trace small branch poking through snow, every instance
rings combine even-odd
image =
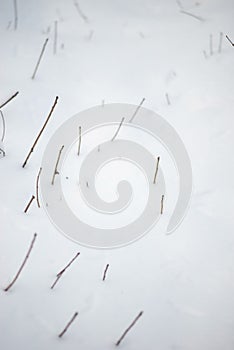
[[[64,145],[62,145],[61,149],[59,151],[55,167],[52,179],[51,184],[54,185],[55,177],[57,175],[59,175],[58,166],[62,151],[63,151]]]
[[[109,264],[107,264],[104,271],[103,277],[103,281],[105,281],[108,268],[109,268]]]
[[[230,38],[226,35],[227,40],[230,42],[233,47],[234,45],[234,44]]]
[[[37,176],[36,185],[36,196],[38,208],[40,208],[39,197],[39,180],[42,169],[40,166],[39,172]]]
[[[181,13],[185,14],[194,18],[202,22],[205,20],[201,17],[193,14],[184,10],[180,10]]]
[[[161,200],[161,207],[160,211],[161,215],[163,214],[164,204],[164,195],[162,195]]]
[[[14,5],[14,30],[17,30],[18,22],[18,11],[17,4],[17,0],[15,0],[13,1]]]
[[[24,211],[24,213],[28,213],[27,212],[30,206],[35,198],[35,197],[33,194],[32,196]]]
[[[19,94],[19,91],[18,91],[13,95],[6,101],[1,105],[0,104],[0,109],[6,105],[8,103]]]
[[[33,239],[31,243],[28,251],[25,258],[18,271],[16,275],[12,281],[4,290],[4,291],[8,291],[11,288],[18,278],[26,263],[32,250],[33,246],[37,236],[36,232],[33,237]]]
[[[40,55],[35,68],[32,76],[31,79],[34,79],[35,77],[40,63],[45,50],[46,46],[48,42],[49,38],[46,38],[46,39],[43,45]]]
[[[84,14],[79,5],[77,1],[74,0],[74,5],[76,8],[78,13],[83,20],[87,23],[88,21],[88,17]]]
[[[128,121],[131,123],[137,114],[139,110],[143,104],[145,100],[145,98],[143,98],[139,105],[137,107],[130,120]]]
[[[118,134],[121,127],[123,123],[125,118],[123,117],[119,125],[117,130],[111,140],[112,141],[114,141]]]
[[[219,44],[218,52],[221,53],[222,49],[223,35],[222,31],[221,33],[220,31]]]
[[[168,106],[169,105],[171,104],[170,101],[168,93],[165,94],[165,95]]]
[[[158,172],[160,158],[158,155],[157,160],[156,167],[154,177],[153,183],[155,184],[156,182],[156,180]]]
[[[1,141],[3,142],[4,141],[5,133],[5,121],[4,116],[1,110],[0,111],[0,112],[2,120],[3,129]]]
[[[58,21],[56,19],[54,22],[54,41],[53,50],[54,56],[57,52],[57,34],[58,30],[57,29],[58,25]]]
[[[36,145],[39,139],[47,124],[51,116],[56,105],[58,100],[58,96],[56,96],[54,103],[44,124],[39,133],[36,139],[27,156],[22,166],[23,168],[25,167],[30,156],[32,152],[33,152]]]
[[[78,315],[78,312],[75,312],[75,313],[64,329],[58,336],[60,338],[64,335],[70,326]]]
[[[210,41],[209,39],[210,45],[210,55],[213,55],[213,37],[211,33],[210,35]]]
[[[76,259],[80,254],[80,252],[78,252],[65,267],[56,275],[56,279],[54,283],[51,285],[51,289],[53,289],[59,280],[62,276],[63,274],[70,266]]]
[[[79,156],[80,155],[81,141],[81,126],[79,126],[79,137],[78,146],[78,150],[77,155]]]
[[[117,346],[120,345],[121,341],[123,340],[126,335],[135,324],[143,314],[143,312],[142,310],[130,325],[124,332],[117,342],[116,343],[115,345]]]

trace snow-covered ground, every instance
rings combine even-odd
[[[127,350],[198,350],[231,350],[234,346],[234,279],[233,188],[234,168],[232,158],[233,141],[234,77],[234,47],[225,39],[226,34],[234,41],[234,0],[181,0],[177,2],[170,0],[121,0],[79,1],[79,7],[88,19],[81,18],[73,1],[18,0],[18,25],[15,31],[13,1],[0,0],[0,105],[18,90],[19,95],[2,109],[7,124],[4,145],[6,156],[0,160],[0,348],[5,350],[26,349],[76,349],[89,350],[112,349],[121,334],[141,309],[145,312],[120,346]],[[105,103],[117,102],[139,104],[143,97],[147,98],[144,105],[162,115],[177,131],[185,143],[193,166],[194,192],[189,211],[182,225],[171,235],[165,235],[166,222],[169,216],[165,207],[165,215],[150,233],[133,244],[123,248],[112,250],[98,250],[82,247],[64,237],[51,223],[43,208],[38,209],[35,201],[26,215],[22,212],[35,190],[36,178],[47,142],[60,125],[81,110]],[[57,95],[59,100],[51,119],[24,170],[22,164]],[[13,278],[25,255],[34,233],[38,233],[34,248],[21,276],[9,292],[2,291]],[[57,273],[78,251],[82,253],[51,292],[50,287]],[[43,43],[48,36],[49,41],[35,79],[31,77]],[[80,313],[62,340],[57,337],[76,310]],[[57,54],[53,54],[54,42],[54,21],[58,22]],[[99,179],[100,194],[109,199],[103,181]],[[101,280],[106,263],[110,264],[106,281]],[[220,31],[223,35],[222,49],[219,53]],[[170,180],[167,187],[168,196],[172,187]],[[182,11],[197,15],[200,19],[190,16]],[[210,52],[210,35],[212,35],[212,52]],[[0,136],[3,131],[0,119]],[[114,165],[110,171],[117,172]],[[171,101],[168,105],[166,93]]]

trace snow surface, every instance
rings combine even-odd
[[[234,346],[234,279],[233,188],[234,168],[232,160],[233,138],[234,79],[233,48],[225,37],[226,33],[234,40],[233,18],[234,12],[234,0],[217,0],[183,1],[121,0],[79,1],[80,8],[88,18],[87,23],[80,17],[72,1],[18,0],[18,29],[14,30],[13,2],[1,0],[0,5],[0,104],[17,91],[19,95],[2,109],[6,122],[6,135],[4,141],[6,156],[0,160],[0,348],[5,350],[26,349],[75,349],[90,350],[113,349],[118,338],[140,310],[144,310],[143,316],[120,345],[125,350],[155,349],[172,350],[231,350]],[[35,182],[45,147],[53,132],[66,120],[81,110],[100,104],[114,102],[138,103],[146,97],[145,106],[164,116],[178,132],[185,144],[192,162],[194,179],[194,192],[190,209],[182,225],[170,237],[164,234],[169,215],[165,207],[165,215],[153,230],[142,239],[124,248],[106,251],[84,248],[67,239],[56,230],[43,210],[37,208],[35,201],[27,214],[22,213],[35,188]],[[48,113],[56,95],[60,97],[57,107],[26,168],[22,169],[21,165]],[[34,232],[38,235],[33,251],[21,276],[9,292],[2,291],[14,276],[26,253]],[[78,251],[82,253],[51,292],[50,287],[57,273]],[[31,76],[44,40],[48,35],[49,41],[35,80]],[[57,336],[75,312],[79,312],[77,319],[61,340]],[[58,38],[57,55],[53,54],[54,20],[58,20]],[[203,18],[203,22],[180,12],[181,8]],[[102,274],[106,263],[110,264],[106,281],[102,283]],[[224,34],[221,54],[218,51],[220,31]],[[209,43],[210,33],[213,39],[213,55],[210,55]],[[170,195],[173,181],[169,182],[166,192]],[[99,180],[100,194],[105,195]],[[169,164],[165,161],[161,168],[166,169]],[[171,104],[167,105],[166,92]]]

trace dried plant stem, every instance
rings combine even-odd
[[[213,55],[213,37],[211,33],[210,35],[210,41],[209,39],[210,47],[210,55]]]
[[[8,103],[19,94],[19,91],[18,91],[13,95],[6,101],[1,105],[0,104],[0,109],[6,105]]]
[[[104,271],[103,278],[102,280],[105,281],[108,268],[109,268],[109,264],[107,264]]]
[[[219,41],[219,45],[218,52],[221,53],[222,49],[223,35],[222,31],[221,33],[220,31]]]
[[[121,127],[123,123],[125,118],[123,117],[118,127],[118,128],[115,133],[111,140],[112,141],[114,141],[118,134]]]
[[[11,288],[18,278],[26,263],[32,250],[33,246],[37,236],[36,232],[33,237],[33,239],[31,243],[27,253],[24,260],[19,269],[16,275],[12,281],[4,290],[4,291],[8,291]]]
[[[79,133],[78,148],[78,153],[77,151],[78,157],[80,155],[81,141],[81,126],[79,126]]]
[[[124,332],[117,342],[116,341],[116,346],[118,346],[124,338],[126,335],[135,324],[143,314],[143,312],[142,310],[130,325]]]
[[[24,213],[28,213],[27,212],[30,206],[35,198],[35,197],[33,194],[32,196],[24,211]]]
[[[24,168],[27,163],[28,160],[32,152],[33,152],[36,145],[39,139],[47,124],[53,112],[58,100],[58,96],[56,96],[54,103],[44,124],[39,133],[35,141],[34,142],[34,143],[29,152],[22,166]]]
[[[74,0],[74,6],[75,6],[77,11],[80,16],[86,23],[88,22],[88,18],[83,12],[80,7],[78,2]]]
[[[60,338],[64,335],[70,326],[78,315],[78,312],[75,312],[75,313],[71,319],[67,324],[63,330],[58,336]]]
[[[78,252],[70,261],[56,276],[56,278],[55,282],[51,285],[51,288],[52,290],[62,276],[63,274],[70,266],[76,259],[80,254],[80,252]]]
[[[233,47],[234,45],[234,44],[230,38],[226,35],[227,40],[230,42]]]
[[[143,104],[145,100],[145,98],[143,98],[139,105],[137,107],[130,120],[128,121],[131,123],[137,114],[139,110]]]
[[[205,20],[201,17],[193,14],[184,10],[180,10],[181,13],[185,14],[194,18],[202,22]]]
[[[164,204],[164,195],[162,195],[161,200],[161,206],[160,213],[163,214]]]
[[[54,41],[53,50],[54,56],[57,52],[57,38],[58,26],[58,22],[56,19],[54,22]]]
[[[63,151],[64,145],[62,145],[61,149],[59,151],[58,156],[57,158],[55,167],[52,179],[51,184],[54,185],[55,177],[57,175],[59,175],[58,166],[62,151]]]
[[[39,58],[36,65],[32,76],[31,79],[34,79],[35,77],[40,63],[45,50],[46,46],[48,42],[49,38],[46,38],[46,39],[43,45]]]
[[[171,104],[170,101],[168,93],[165,94],[165,95],[168,106],[169,105]]]
[[[1,141],[3,142],[4,141],[5,133],[5,128],[6,130],[5,125],[5,121],[4,116],[1,110],[0,111],[0,112],[2,120],[3,129]]]
[[[160,158],[158,155],[157,160],[156,167],[154,177],[153,183],[155,184],[156,182],[156,180],[158,172]]]
[[[38,208],[40,208],[39,195],[39,180],[42,169],[40,166],[39,172],[37,176],[36,183],[36,197]]]
[[[17,0],[15,0],[13,1],[14,5],[14,30],[17,30],[18,22],[18,11],[17,4]]]

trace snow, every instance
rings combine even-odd
[[[4,145],[6,157],[0,159],[0,339],[0,348],[5,350],[20,349],[75,349],[90,350],[111,349],[124,330],[142,309],[145,313],[120,345],[125,350],[147,349],[180,350],[232,350],[234,343],[234,299],[233,258],[234,254],[233,211],[234,202],[232,196],[234,172],[231,151],[233,147],[234,68],[233,61],[234,49],[226,39],[226,34],[234,40],[233,21],[234,5],[232,0],[168,1],[159,0],[79,1],[80,8],[88,18],[87,23],[80,17],[72,1],[18,0],[18,29],[14,30],[13,2],[0,1],[0,76],[1,82],[0,105],[18,90],[20,94],[2,109],[6,122]],[[164,235],[170,212],[166,206],[165,214],[152,231],[133,244],[119,249],[103,251],[82,247],[69,240],[57,231],[42,208],[38,209],[35,201],[26,215],[22,212],[35,190],[36,178],[47,142],[60,125],[81,110],[105,103],[117,102],[139,104],[143,97],[147,98],[144,105],[163,116],[177,131],[186,145],[193,166],[194,192],[189,211],[181,226],[171,236]],[[22,164],[57,95],[59,100],[49,123],[24,170]],[[2,291],[13,278],[25,255],[34,233],[39,233],[34,248],[21,276],[9,292]],[[57,274],[79,250],[80,255],[54,288],[49,290]],[[30,79],[46,36],[49,41],[35,79]],[[78,317],[61,340],[57,337],[76,310]],[[174,198],[173,184],[173,168],[167,176],[166,192]],[[54,20],[58,20],[58,40],[57,55],[53,54]],[[203,22],[180,12],[180,5],[187,11],[203,18]],[[163,172],[172,167],[163,152],[162,166]],[[106,281],[101,280],[106,263],[110,264]],[[224,34],[221,54],[218,51],[220,31]],[[213,38],[213,56],[209,52],[210,33]],[[102,188],[103,181],[99,179],[100,195],[109,196]],[[166,92],[171,104],[167,105]],[[206,59],[203,50],[208,54]],[[0,121],[0,137],[2,132]]]

